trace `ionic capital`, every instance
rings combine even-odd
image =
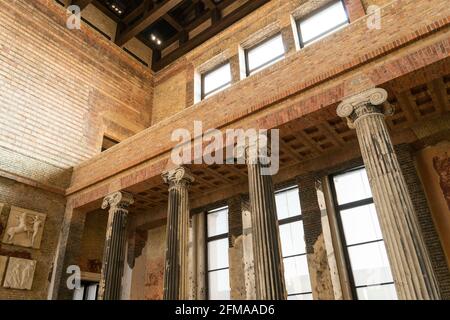
[[[181,185],[186,187],[196,180],[194,178],[190,171],[186,167],[180,166],[175,169],[163,172],[162,177],[165,183],[169,185],[170,187],[175,186]]]
[[[353,126],[360,118],[370,115],[377,114],[392,115],[394,110],[390,104],[386,103],[388,96],[387,90],[380,88],[373,88],[350,97],[344,100],[337,108],[337,115],[343,118],[347,118],[350,126]]]
[[[120,191],[113,193],[105,197],[102,204],[102,209],[106,209],[109,207],[114,210],[115,209],[125,209],[129,207],[130,205],[134,203],[133,195],[131,193]]]

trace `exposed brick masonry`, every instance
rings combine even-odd
[[[422,235],[430,257],[433,269],[435,274],[442,299],[450,299],[450,275],[445,256],[437,233],[434,225],[422,184],[417,174],[413,156],[414,149],[408,144],[396,145],[395,149],[400,166],[408,187],[418,220]]]

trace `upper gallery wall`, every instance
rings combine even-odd
[[[232,73],[232,85],[246,78],[245,71],[244,51],[260,43],[278,33],[282,34],[286,54],[286,58],[297,52],[299,48],[294,20],[299,19],[336,1],[333,0],[321,0],[317,1],[309,0],[271,0],[217,35],[187,53],[160,71],[155,74],[154,101],[153,106],[152,125],[157,123],[187,108],[200,101],[200,75],[207,72],[223,62],[230,61]],[[350,23],[364,16],[367,9],[370,5],[384,6],[393,0],[344,0]],[[177,92],[177,95],[168,95],[167,92]],[[330,61],[331,65],[335,61]]]

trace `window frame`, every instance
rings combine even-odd
[[[228,267],[209,270],[208,255],[208,243],[219,240],[227,239],[228,244],[227,248],[229,248],[229,222],[227,227],[228,231],[227,233],[219,234],[214,236],[208,237],[208,215],[210,214],[227,209],[228,221],[229,217],[229,206],[222,206],[209,210],[205,210],[205,237],[206,241],[205,250],[205,263],[206,267],[205,278],[206,296],[207,300],[211,300],[209,294],[210,293],[209,276],[210,273],[225,270],[230,270],[229,261],[228,262]],[[231,287],[230,289],[230,295],[231,293]]]
[[[246,77],[249,77],[261,71],[272,64],[282,60],[286,55],[286,48],[284,42],[283,36],[281,32],[279,32],[267,38],[248,48],[244,49],[245,63],[245,69]],[[250,70],[249,63],[249,52],[255,49],[276,38],[280,37],[282,41],[283,45],[283,54],[272,59],[252,70]]]
[[[372,197],[350,202],[340,205],[338,204],[336,188],[334,181],[335,177],[358,170],[365,169],[364,165],[353,167],[353,168],[337,172],[329,176],[329,182],[333,206],[335,213],[338,231],[338,238],[342,245],[342,253],[344,258],[347,275],[348,277],[352,300],[359,300],[358,298],[357,289],[378,286],[389,285],[393,284],[395,286],[394,280],[391,282],[378,283],[369,285],[356,286],[348,248],[360,245],[363,245],[380,242],[385,242],[384,237],[381,239],[368,241],[355,244],[348,245],[346,239],[341,215],[341,211],[355,208],[371,204],[374,204],[373,193]],[[389,265],[391,272],[393,268]]]
[[[277,216],[278,226],[279,230],[282,225],[285,225],[301,221],[303,223],[303,216],[302,211],[300,205],[300,210],[298,215],[286,218],[279,220]],[[277,190],[274,192],[275,196],[278,194],[285,192],[291,191],[291,190],[295,189],[299,190],[299,188],[296,184],[291,186],[287,187]],[[282,252],[281,252],[283,264],[283,268],[284,266],[284,260],[290,258],[298,257],[307,256],[306,248],[305,247],[305,252],[303,253],[287,256],[284,257]],[[287,293],[287,297],[311,294],[312,296],[313,292],[311,290],[310,292],[292,293]],[[309,270],[308,268],[308,274],[310,278]],[[312,290],[312,285],[311,288]],[[303,224],[302,225],[303,228]]]
[[[333,33],[333,30],[337,30],[349,24],[350,24],[350,18],[348,10],[346,5],[343,0],[335,0],[337,1],[332,1],[324,6],[323,6],[300,18],[296,19],[295,23],[297,30],[298,37],[300,48],[302,49],[321,38]],[[306,20],[311,17],[318,14],[339,2],[342,4],[347,17],[347,21],[328,30],[322,33],[311,39],[305,43],[303,39],[300,25],[302,21]]]
[[[227,60],[202,73],[200,77],[201,77],[201,101],[206,99],[223,90],[230,86],[233,83],[231,65],[231,61]],[[205,92],[205,78],[210,74],[216,71],[226,65],[230,65],[230,81],[209,92]]]

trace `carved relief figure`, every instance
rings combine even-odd
[[[32,285],[33,281],[36,264],[36,260],[32,260],[10,257],[9,262],[3,286],[6,288],[27,290],[31,290]]]
[[[7,224],[6,232],[3,238],[3,243],[26,247],[39,248],[42,236],[46,215],[44,214],[16,207],[12,207]]]
[[[31,246],[33,247],[35,243],[37,235],[38,235],[39,229],[42,223],[38,215],[34,216],[32,229],[31,240]]]
[[[450,211],[450,158],[446,152],[445,155],[441,157],[437,156],[433,158],[433,165],[435,170],[439,176],[440,178],[440,186],[447,203],[447,205]]]

